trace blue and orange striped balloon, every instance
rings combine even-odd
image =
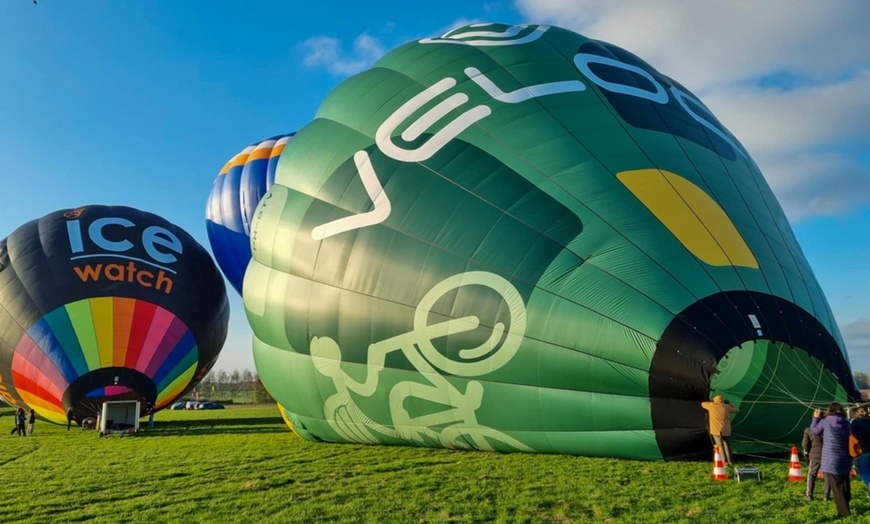
[[[251,257],[250,240],[250,226],[257,204],[274,182],[277,164],[286,144],[295,133],[272,137],[255,143],[247,147],[225,164],[214,181],[206,209],[207,231],[212,250],[219,266],[233,287],[241,294],[244,274]]]

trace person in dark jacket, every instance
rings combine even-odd
[[[807,427],[804,432],[802,442],[802,449],[804,457],[808,460],[809,466],[809,470],[807,479],[805,500],[813,500],[815,482],[820,470],[823,444],[822,437],[813,433],[810,427]],[[823,489],[824,500],[830,500],[831,492],[831,488],[827,477],[824,477],[824,491]]]
[[[850,475],[852,467],[852,459],[849,453],[849,447],[850,425],[844,414],[842,404],[834,402],[829,405],[826,415],[823,418],[821,409],[815,409],[811,430],[814,434],[822,436],[823,440],[821,463],[820,468],[830,485],[839,515],[845,517],[851,515],[849,506],[851,497]]]
[[[72,423],[75,419],[75,413],[74,409],[71,405],[67,410],[66,414],[68,423],[68,427],[67,428],[69,432]]]
[[[24,430],[23,423],[24,417],[23,413],[23,408],[18,408],[13,415],[13,418],[15,425],[10,434],[16,434],[20,436],[24,436]]]
[[[868,496],[870,496],[870,419],[865,408],[860,408],[856,411],[858,415],[851,423],[851,433],[857,440],[862,452],[857,458],[856,462],[858,473],[861,479],[868,488]]]

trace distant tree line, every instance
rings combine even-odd
[[[200,400],[206,400],[235,403],[267,403],[274,402],[274,400],[263,385],[258,374],[247,369],[241,371],[237,370],[228,371],[212,369],[197,386],[195,390],[184,398],[194,398],[198,392]]]
[[[858,388],[861,389],[870,389],[870,376],[868,373],[861,371],[855,371],[853,374],[854,379]]]

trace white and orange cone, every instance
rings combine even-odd
[[[712,480],[718,480],[716,481],[724,480],[728,480],[728,475],[725,468],[723,458],[718,445],[714,446],[714,452],[713,469]]]
[[[797,447],[793,445],[791,452],[790,464],[789,467],[788,480],[794,482],[800,481],[804,481],[805,477],[802,472],[801,465],[798,456]]]

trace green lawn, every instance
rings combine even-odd
[[[657,463],[564,456],[470,452],[411,448],[321,444],[303,441],[287,430],[274,406],[205,411],[165,411],[157,414],[155,427],[135,437],[108,436],[99,439],[97,434],[38,421],[34,435],[22,438],[8,434],[12,426],[11,409],[1,409],[0,522],[248,522],[408,522],[598,522],[667,523],[691,522],[730,523],[794,523],[834,521],[836,512],[832,502],[802,500],[803,483],[787,483],[788,461],[750,461],[764,472],[763,483],[713,482],[710,463]],[[870,501],[859,480],[854,480],[853,522],[870,522]]]

